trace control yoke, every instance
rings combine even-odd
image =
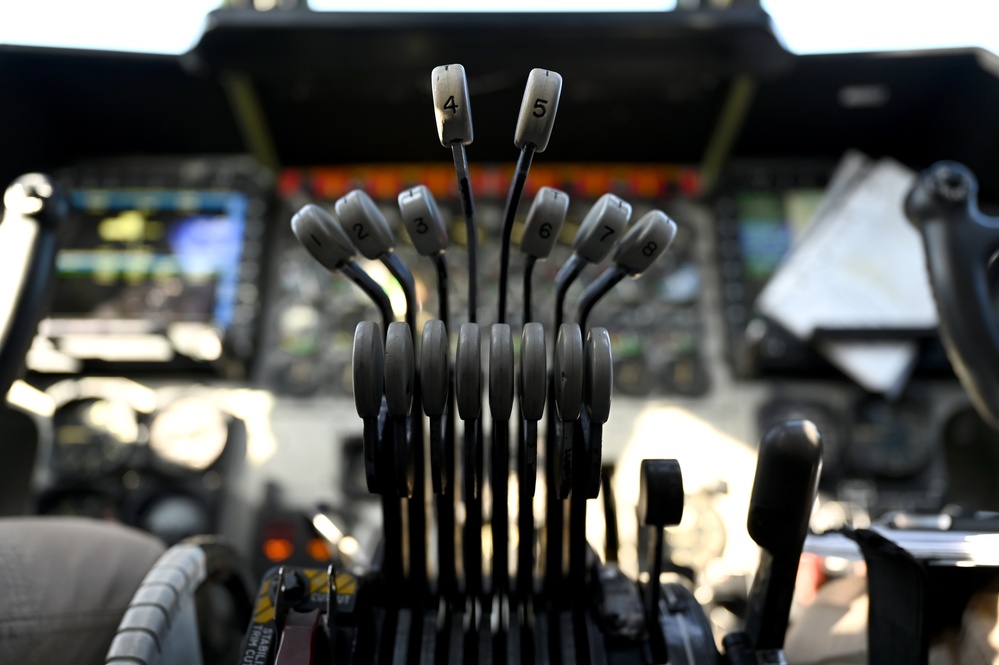
[[[978,182],[968,168],[958,163],[945,161],[935,164],[921,174],[905,200],[905,214],[922,235],[926,252],[927,266],[938,312],[941,337],[951,364],[979,414],[995,429],[999,429],[999,321],[989,276],[999,251],[999,218],[987,216],[979,210],[977,202]]]

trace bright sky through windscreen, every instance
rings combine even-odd
[[[790,50],[803,53],[983,46],[999,53],[999,0],[778,0],[763,0]],[[195,43],[202,28],[204,15],[219,5],[217,0],[0,0],[0,43],[171,53],[183,53]],[[464,11],[651,11],[672,7],[676,0],[471,0],[459,8]],[[312,8],[348,11],[453,11],[457,4],[451,0],[311,0]],[[272,4],[274,0],[256,0]]]

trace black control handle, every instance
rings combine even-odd
[[[4,253],[6,265],[5,270],[4,296],[0,298],[0,402],[23,367],[25,355],[34,337],[38,322],[47,307],[47,298],[55,272],[55,261],[60,227],[69,215],[68,202],[57,184],[45,175],[34,173],[20,176],[4,191],[0,237],[0,248]]]
[[[762,436],[748,514],[747,526],[750,536],[763,550],[760,563],[748,601],[745,630],[752,648],[758,652],[782,649],[787,626],[799,561],[816,495],[821,468],[822,443],[818,429],[809,420],[792,420],[775,424]]]
[[[921,233],[926,251],[927,264],[939,318],[940,333],[950,362],[979,414],[994,428],[999,429],[999,324],[988,281],[989,268],[999,249],[999,218],[986,216],[977,207],[978,182],[969,169],[958,162],[937,162],[920,175],[905,201],[905,214]]]

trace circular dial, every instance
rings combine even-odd
[[[822,478],[828,480],[836,479],[842,467],[844,446],[844,436],[843,427],[839,424],[842,419],[827,406],[812,401],[787,400],[779,399],[764,406],[761,410],[758,417],[760,433],[766,432],[772,425],[783,421],[803,419],[811,421],[819,431],[822,441],[822,459],[823,463]]]
[[[193,498],[185,495],[168,495],[153,502],[145,511],[139,520],[139,525],[145,530],[159,537],[170,546],[185,538],[211,531],[211,520],[203,505]]]
[[[290,356],[297,357],[311,357],[317,353],[325,335],[325,325],[319,312],[313,307],[303,303],[289,302],[280,311],[278,317],[279,336],[278,343],[279,348]]]
[[[928,464],[934,445],[924,422],[926,409],[917,404],[893,404],[879,398],[866,397],[858,401],[854,412],[852,438],[850,448],[851,461],[859,471],[876,477],[893,478],[905,478],[918,473]]]
[[[205,398],[185,397],[172,403],[155,417],[150,428],[149,445],[158,458],[172,465],[193,471],[207,470],[221,456],[228,440],[228,419],[215,405]]]
[[[69,517],[84,517],[105,520],[119,520],[118,502],[115,497],[102,491],[86,489],[72,489],[43,495],[39,503],[39,514]]]
[[[131,457],[140,434],[137,416],[131,406],[120,400],[97,398],[85,398],[68,402],[59,408],[54,415],[54,428],[55,436],[54,459],[60,472],[80,477],[93,478],[118,469]]]
[[[666,529],[666,538],[670,548],[670,559],[677,565],[703,572],[708,565],[723,554],[727,540],[727,533],[724,522],[713,506],[712,498],[706,491],[687,496],[684,501],[683,514],[680,524]]]
[[[358,320],[374,320],[379,317],[377,311],[360,289],[341,275],[332,274],[324,268],[302,248],[297,246],[285,250],[278,261],[275,299],[267,320],[269,343],[263,351],[263,365],[271,387],[284,394],[308,396],[327,386],[349,392],[349,369],[354,326]]]

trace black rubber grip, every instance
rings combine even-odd
[[[956,162],[938,162],[920,175],[905,201],[905,213],[923,236],[928,270],[938,312],[941,337],[954,370],[978,412],[994,428],[999,429],[999,323],[991,295],[988,277],[989,266],[999,250],[999,218],[986,216],[977,207],[978,182],[968,168]]]

